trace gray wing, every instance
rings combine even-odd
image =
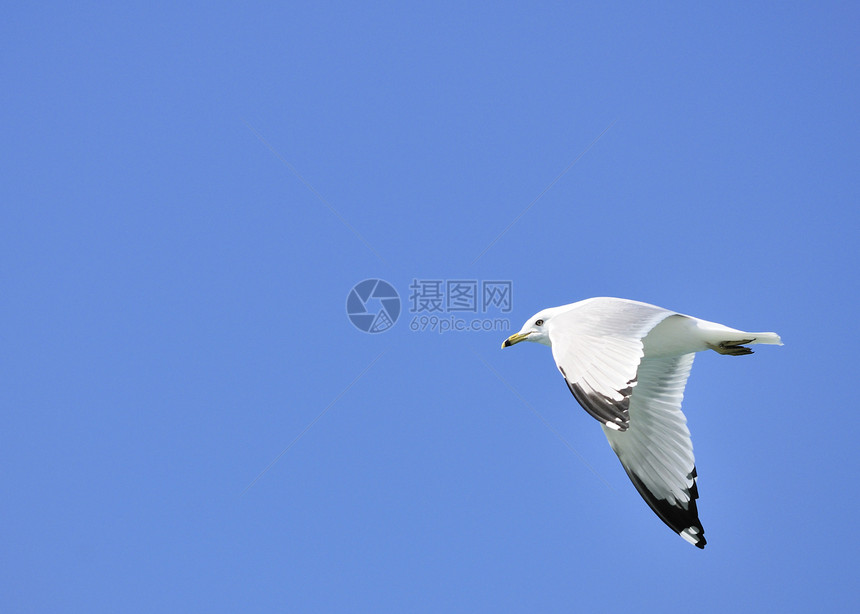
[[[643,355],[643,339],[660,321],[675,313],[664,309],[643,303],[621,299],[599,298],[585,301],[578,307],[555,317],[547,325],[555,361],[573,395],[586,412],[611,429],[623,431],[628,428],[630,399],[637,382],[637,371]]]
[[[624,432],[604,427],[605,434],[634,485],[653,511],[671,528],[687,541],[700,548],[706,544],[703,528],[699,520],[697,506],[696,470],[691,438],[681,406],[685,386],[693,363],[694,353],[678,356],[644,359],[639,367],[637,385],[630,399],[628,428]]]

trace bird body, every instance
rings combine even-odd
[[[782,344],[776,333],[750,333],[633,300],[600,297],[540,311],[527,321],[520,331],[507,339],[501,347],[508,347],[524,340],[550,345],[557,366],[573,396],[586,411],[601,423],[608,440],[634,485],[654,512],[684,539],[700,548],[706,544],[697,509],[696,470],[689,430],[680,405],[695,353],[709,349],[728,355],[751,354],[751,344]]]

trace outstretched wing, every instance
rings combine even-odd
[[[604,426],[605,434],[634,485],[653,511],[671,528],[687,541],[700,548],[706,544],[703,528],[699,520],[697,506],[696,470],[691,438],[681,406],[684,390],[694,358],[694,352],[685,355],[657,358],[646,358],[639,364],[637,385],[630,399],[628,428],[623,432]]]
[[[576,308],[556,316],[548,322],[548,332],[555,361],[569,388],[578,402],[588,413],[610,429],[624,432],[628,427],[630,398],[637,383],[637,370],[643,355],[643,338],[661,321],[674,313],[648,304],[620,299],[597,298],[584,301]]]

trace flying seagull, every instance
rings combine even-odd
[[[592,298],[578,302],[540,311],[527,321],[520,331],[504,341],[503,349],[525,340],[550,346],[558,369],[576,400],[585,411],[600,422],[611,446],[637,490],[660,519],[689,543],[703,549],[706,542],[697,509],[696,469],[690,434],[680,405],[696,351],[710,350],[733,357],[753,353],[747,345],[758,344],[782,345],[780,337],[774,332],[746,332],[637,301],[615,298]]]

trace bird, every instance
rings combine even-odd
[[[697,472],[690,433],[681,407],[685,388],[696,352],[711,350],[723,355],[740,356],[754,353],[748,346],[756,344],[782,345],[780,336],[772,332],[746,332],[642,302],[622,298],[598,297],[540,311],[526,321],[521,330],[504,340],[502,349],[526,341],[550,346],[558,369],[575,399],[587,413],[600,422],[610,445],[639,494],[662,521],[686,541],[702,550],[707,543],[697,509]]]

